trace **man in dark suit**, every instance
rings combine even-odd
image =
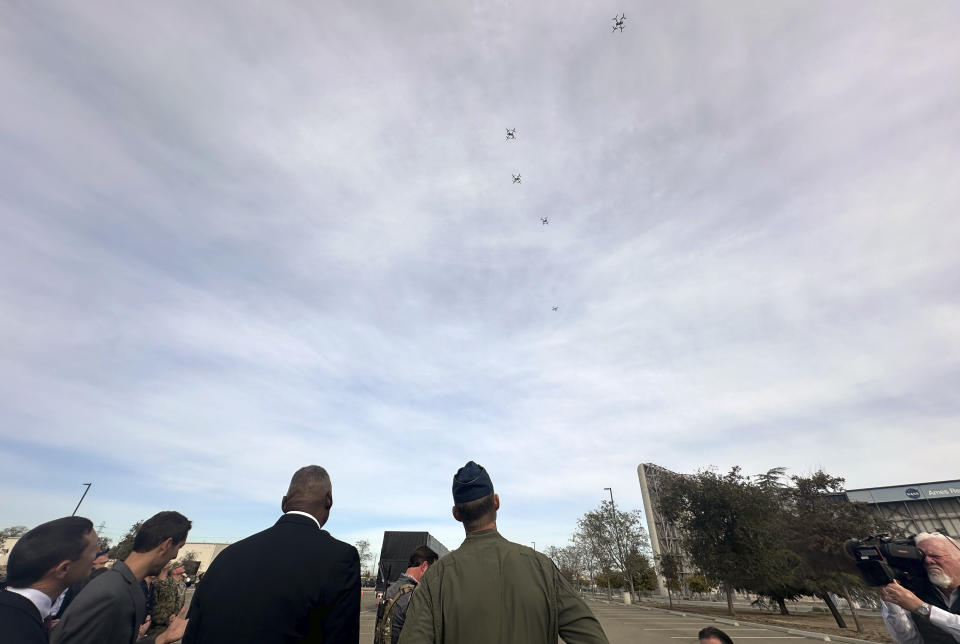
[[[358,551],[352,546],[335,539],[322,529],[329,516],[333,501],[329,474],[321,467],[313,465],[302,468],[293,475],[288,491],[281,504],[284,514],[274,526],[229,546],[212,562],[196,589],[189,612],[189,622],[183,644],[280,644],[291,643],[356,644],[359,640],[360,572]]]
[[[105,567],[109,559],[109,549],[101,549],[96,555],[93,561],[90,573],[87,577],[69,587],[62,597],[59,608],[56,612],[55,619],[59,619],[76,596],[92,579],[109,569]]]
[[[135,537],[132,552],[123,562],[118,562],[108,571],[93,579],[67,608],[51,635],[50,644],[134,644],[146,617],[144,596],[139,583],[145,576],[158,574],[179,552],[186,540],[192,522],[178,512],[165,511],[155,515],[142,524]],[[140,640],[145,644],[166,644],[177,641],[182,637],[186,625],[184,620],[174,615],[167,630],[155,636]]]
[[[66,517],[42,524],[24,534],[14,546],[9,556],[6,588],[0,591],[0,636],[3,640],[20,644],[47,644],[47,636],[44,621],[52,611],[54,603],[63,591],[89,574],[91,565],[97,550],[97,535],[90,520],[82,517]]]

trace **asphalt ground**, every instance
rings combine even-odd
[[[675,615],[645,610],[632,606],[594,601],[586,602],[601,624],[611,644],[685,644],[696,641],[698,631],[706,626],[714,626],[724,631],[736,642],[741,640],[748,641],[752,644],[786,644],[781,640],[806,639],[805,637],[767,629],[757,625],[747,625],[735,626],[718,623],[712,619],[703,617]]]
[[[377,600],[375,591],[372,589],[364,588],[362,591],[361,602],[360,625],[360,644],[371,644],[373,640],[373,633],[375,624]]]
[[[710,618],[673,615],[620,604],[588,600],[587,604],[600,622],[611,644],[688,644],[697,640],[697,632],[706,626],[714,626],[728,633],[735,642],[742,640],[751,644],[789,644],[782,640],[801,640],[806,638],[753,625],[732,626],[716,622]],[[372,643],[376,609],[376,595],[372,590],[364,589],[361,601],[360,630],[360,644]]]
[[[759,625],[747,625],[735,626],[723,624],[706,617],[674,615],[657,611],[644,610],[635,606],[589,600],[587,604],[600,622],[611,644],[689,644],[696,641],[698,631],[706,626],[714,626],[728,633],[735,642],[742,640],[751,644],[788,644],[782,640],[802,640],[807,638],[764,628]],[[376,611],[376,593],[371,589],[364,589],[361,601],[360,628],[360,644],[372,643]]]

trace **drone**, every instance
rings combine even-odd
[[[616,16],[611,20],[615,23],[612,29],[613,32],[615,32],[619,29],[622,32],[624,28],[624,23],[626,19],[625,13],[620,15],[621,16]]]
[[[542,225],[548,225],[549,223],[549,221],[547,217],[541,217],[540,220]]]
[[[552,309],[555,312],[557,312],[559,308],[558,306],[553,306]]]
[[[518,184],[522,183],[521,182],[521,175],[519,174],[515,174],[517,175],[512,175],[513,179],[513,183]]]
[[[505,140],[515,140],[516,136],[516,128],[512,128],[514,129],[506,129],[506,136]]]

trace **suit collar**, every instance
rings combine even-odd
[[[27,614],[38,623],[42,624],[43,618],[37,606],[29,599],[20,593],[12,591],[9,587],[0,591],[0,602],[14,607]]]
[[[47,617],[51,612],[53,601],[46,593],[33,588],[17,588],[7,587],[7,591],[21,596],[34,605],[42,619]]]
[[[123,561],[118,561],[113,565],[111,569],[118,572],[130,584],[137,584],[138,582],[134,574],[128,566]]]
[[[300,511],[287,511],[277,522],[290,522],[308,525],[312,524],[316,526],[318,530],[322,529],[318,520],[310,514]]]

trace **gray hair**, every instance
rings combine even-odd
[[[914,536],[915,545],[919,546],[921,542],[931,539],[935,539],[936,538],[944,540],[951,544],[960,551],[960,544],[954,539],[948,536],[938,532],[929,533],[927,532],[921,532]]]
[[[332,491],[331,481],[328,473],[323,467],[316,465],[310,465],[301,468],[295,472],[291,480],[286,496],[290,499],[305,499],[312,498],[319,499],[324,497],[327,493]]]

